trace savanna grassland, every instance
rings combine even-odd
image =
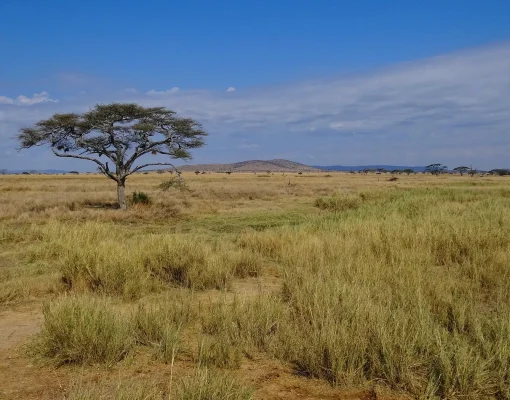
[[[487,177],[411,175],[390,183],[385,175],[352,175],[343,173],[267,174],[183,174],[188,190],[173,188],[164,193],[156,187],[171,176],[152,173],[133,176],[127,182],[128,193],[143,191],[149,195],[152,203],[133,205],[125,212],[113,208],[116,198],[115,185],[100,175],[60,176],[0,176],[0,398],[11,399],[299,399],[510,399],[510,181],[504,177]]]

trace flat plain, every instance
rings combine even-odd
[[[375,399],[440,398],[457,399],[510,399],[510,183],[506,177],[401,175],[391,183],[388,175],[314,172],[297,173],[183,173],[186,188],[157,189],[171,175],[154,173],[133,175],[127,182],[127,192],[145,192],[151,204],[134,204],[126,211],[115,210],[115,184],[100,175],[0,176],[0,399]]]

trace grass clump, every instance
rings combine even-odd
[[[85,364],[105,363],[110,365],[124,358],[131,348],[133,343],[131,339],[127,320],[112,310],[110,301],[82,296],[68,296],[47,303],[43,308],[44,320],[41,332],[37,336],[30,349],[35,355],[53,360],[55,364],[60,365],[68,363]]]
[[[166,399],[163,392],[156,387],[153,383],[141,382],[128,382],[124,381],[118,383],[115,388],[110,388],[107,386],[87,385],[79,384],[72,387],[66,399],[67,400],[144,400],[162,400]]]
[[[130,232],[111,225],[100,223],[87,223],[79,227],[68,227],[60,223],[52,223],[43,229],[42,245],[33,250],[32,259],[39,260],[56,261],[58,268],[62,273],[62,282],[73,292],[92,292],[110,295],[117,295],[129,299],[138,298],[147,293],[159,291],[165,286],[172,285],[198,290],[213,289],[223,290],[229,288],[234,277],[258,276],[262,268],[262,261],[259,255],[244,249],[239,249],[232,243],[211,240],[198,235],[149,234],[136,238]]]
[[[259,296],[255,300],[247,301],[242,301],[236,300],[232,303],[226,304],[221,302],[211,305],[209,312],[202,317],[202,331],[206,334],[221,338],[220,341],[225,341],[228,339],[233,346],[237,346],[248,352],[254,348],[266,351],[270,351],[275,348],[276,332],[284,328],[285,322],[287,315],[283,304],[279,299],[271,296]]]
[[[225,332],[212,336],[203,336],[200,343],[197,361],[198,365],[208,367],[213,367],[235,369],[240,367],[241,361],[241,353],[240,348],[229,336],[227,332]]]
[[[250,233],[243,236],[240,242],[246,247],[273,259],[278,263],[283,282],[282,297],[284,312],[276,318],[278,328],[266,349],[279,358],[291,362],[301,374],[324,379],[336,385],[363,385],[378,379],[391,387],[424,398],[509,398],[510,354],[507,346],[502,344],[508,339],[510,303],[508,295],[510,288],[510,274],[507,267],[510,225],[508,216],[501,207],[464,199],[462,204],[448,200],[457,193],[443,190],[393,192],[392,196],[377,201],[342,219],[333,215],[297,228],[286,227],[274,232]],[[421,203],[420,212],[405,213],[406,205]],[[261,337],[260,325],[252,325],[248,330]],[[475,200],[481,194],[473,193]],[[499,221],[496,227],[492,221]]]
[[[180,335],[183,325],[190,319],[190,302],[185,300],[182,304],[165,302],[161,304],[140,304],[131,316],[131,326],[135,342],[140,345],[149,346],[153,349],[156,358],[166,363],[170,363],[175,357],[178,351],[180,340]]]
[[[328,211],[339,212],[358,209],[362,203],[362,199],[356,194],[337,194],[327,197],[321,197],[315,200],[315,207],[319,208],[319,209]]]
[[[178,390],[177,398],[181,400],[210,400],[214,399],[237,400],[251,400],[253,397],[252,390],[239,384],[237,379],[221,372],[204,368],[198,368],[194,374],[181,380]]]
[[[242,249],[231,252],[227,254],[228,262],[232,264],[233,268],[233,272],[234,276],[238,278],[255,277],[260,276],[263,268],[263,260],[259,254],[249,251]]]

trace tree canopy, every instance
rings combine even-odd
[[[119,208],[126,209],[125,190],[125,181],[128,176],[144,168],[151,166],[174,166],[170,161],[152,161],[142,164],[136,162],[145,155],[163,155],[173,159],[191,159],[190,150],[204,145],[203,137],[207,135],[199,123],[190,118],[177,117],[174,111],[159,107],[146,108],[136,104],[124,103],[114,103],[106,105],[97,105],[91,110],[82,114],[71,113],[67,114],[55,114],[51,118],[37,122],[33,127],[20,129],[18,139],[22,149],[38,146],[49,146],[55,156],[85,160],[95,163],[100,172],[117,183]]]
[[[462,174],[469,172],[471,168],[466,166],[459,166],[455,168],[454,167],[453,171],[459,172],[462,177],[464,175]]]
[[[425,171],[435,175],[438,175],[444,173],[447,169],[448,167],[439,163],[434,163],[436,164],[431,164],[425,167]]]

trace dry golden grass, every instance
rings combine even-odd
[[[475,177],[411,175],[390,183],[385,175],[354,175],[342,173],[266,174],[183,174],[190,190],[161,192],[157,186],[171,175],[150,174],[131,177],[127,192],[142,191],[151,196],[152,204],[132,206],[126,213],[113,208],[116,187],[100,175],[68,176],[0,176],[0,304],[5,310],[24,304],[45,302],[45,322],[32,347],[43,360],[64,363],[115,365],[127,371],[137,367],[143,354],[150,355],[150,363],[168,363],[182,377],[182,368],[219,368],[233,373],[261,353],[291,366],[298,375],[321,379],[336,387],[366,388],[374,385],[417,398],[510,398],[510,207],[510,183],[503,177]],[[191,390],[203,384],[221,389],[222,376],[199,371],[185,386],[190,396],[201,396]],[[232,292],[239,281],[255,278],[260,286],[277,278],[280,288],[275,291]],[[109,389],[108,384],[97,392],[106,398],[117,398],[124,388]],[[73,392],[72,398],[91,398],[86,390]],[[232,392],[248,398],[250,392],[232,387]],[[149,391],[156,398],[163,396],[165,388]]]

